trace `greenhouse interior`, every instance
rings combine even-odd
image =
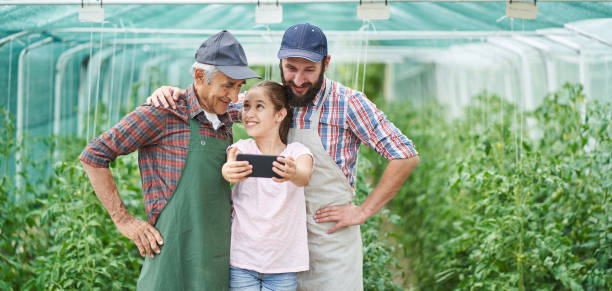
[[[285,30],[294,24],[309,23],[320,27],[327,37],[330,64],[324,75],[366,95],[415,146],[421,161],[388,205],[361,225],[364,290],[612,290],[612,80],[612,3],[605,1],[538,1],[226,0],[0,0],[0,87],[2,178],[0,189],[0,290],[76,289],[135,289],[143,260],[133,242],[119,232],[96,195],[78,158],[88,142],[114,126],[127,114],[144,103],[156,88],[166,85],[187,89],[194,81],[191,68],[196,50],[204,40],[222,30],[229,30],[243,46],[250,67],[266,80],[282,81],[277,53]],[[121,157],[110,164],[121,198],[132,215],[145,219],[137,153]],[[358,205],[364,202],[383,174],[388,161],[367,146],[360,147],[354,201]],[[234,123],[234,140],[248,137],[242,124]],[[249,80],[243,90],[260,81]]]

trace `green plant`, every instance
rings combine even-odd
[[[391,244],[388,238],[392,234],[381,231],[382,226],[385,222],[398,224],[399,220],[399,216],[392,214],[386,209],[384,209],[366,221],[361,227],[363,250],[363,278],[364,290],[401,290],[400,286],[393,281],[393,275],[392,268],[396,269],[400,268],[397,261],[393,256],[395,249]],[[372,190],[371,184],[364,179],[363,171],[359,171],[356,186],[356,196],[355,203],[359,205],[365,200]],[[362,167],[359,169],[365,169],[368,167]]]
[[[119,233],[95,196],[77,157],[85,144],[85,140],[75,137],[49,138],[34,140],[23,137],[19,143],[15,138],[14,121],[9,113],[2,110],[4,119],[0,134],[5,137],[0,144],[0,154],[4,157],[2,183],[0,187],[0,205],[3,210],[0,214],[0,255],[0,288],[4,290],[41,289],[130,289],[135,287],[142,261],[134,244]],[[124,201],[131,213],[144,217],[140,192],[140,183],[135,154],[117,159],[111,165]],[[23,148],[22,155],[17,161],[23,170],[16,172],[21,178],[20,184],[10,177],[8,171],[11,158]],[[31,159],[29,148],[46,148],[50,152],[41,160]],[[56,155],[65,161],[53,164],[50,160],[55,149],[59,149]],[[100,131],[105,113],[94,116],[99,119],[96,127]]]
[[[36,253],[46,248],[48,244],[47,237],[39,226],[38,217],[40,202],[36,194],[47,185],[42,175],[34,173],[44,170],[43,161],[31,160],[26,151],[19,159],[14,160],[15,154],[23,149],[27,149],[28,137],[16,139],[14,121],[9,112],[0,107],[0,111],[4,117],[0,131],[2,138],[0,145],[0,153],[3,157],[2,168],[2,176],[0,186],[0,226],[0,284],[0,288],[4,290],[17,289],[35,274],[30,262],[34,258]],[[15,161],[21,166],[21,170],[17,170],[14,177],[8,164]]]
[[[49,193],[48,199],[42,201],[40,219],[41,224],[47,226],[49,231],[49,248],[37,256],[33,263],[37,276],[31,279],[25,287],[59,289],[134,289],[142,261],[133,243],[119,233],[95,195],[81,166],[75,162],[62,162],[56,165],[53,177],[56,186]],[[129,211],[137,216],[144,217],[142,203],[140,199],[140,183],[134,154],[115,160],[112,168],[117,181],[120,193]]]
[[[610,289],[612,285],[611,253],[612,211],[609,201],[611,185],[610,138],[610,106],[586,101],[580,86],[565,85],[561,90],[547,97],[535,111],[522,113],[513,105],[494,95],[482,94],[476,97],[460,118],[450,120],[444,117],[446,111],[437,104],[429,105],[405,116],[390,109],[391,120],[398,120],[398,127],[406,129],[419,147],[421,163],[392,203],[394,208],[402,217],[405,230],[403,244],[412,247],[405,250],[417,279],[413,284],[419,289],[555,290],[559,289],[586,290]]]

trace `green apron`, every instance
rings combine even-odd
[[[229,285],[230,216],[230,185],[222,178],[221,169],[226,159],[226,148],[230,145],[230,141],[209,137],[200,136],[198,122],[190,119],[190,138],[186,162],[177,187],[167,204],[157,219],[155,226],[161,234],[164,241],[160,254],[152,258],[146,256],[137,285],[137,290],[227,290]]]

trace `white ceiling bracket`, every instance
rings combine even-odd
[[[93,3],[84,3],[85,0],[81,0],[81,6],[79,9],[79,22],[102,23],[104,22],[104,11],[103,4],[102,0],[91,0],[87,1]]]
[[[387,0],[383,2],[372,2],[362,3],[362,0],[360,0],[357,9],[357,17],[362,20],[388,20],[390,16],[390,7],[387,2]]]
[[[528,19],[536,19],[537,13],[538,13],[537,0],[526,2],[518,1],[514,1],[510,0],[506,8],[506,16],[511,18]]]
[[[255,19],[256,23],[261,24],[268,24],[281,23],[283,19],[283,10],[281,5],[280,5],[278,0],[276,0],[276,3],[262,3],[258,0],[257,5],[255,9]]]

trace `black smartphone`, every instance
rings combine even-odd
[[[269,155],[243,154],[239,154],[235,157],[237,161],[248,161],[253,167],[253,171],[249,177],[253,177],[272,178],[272,177],[281,178],[281,177],[272,171],[273,163],[279,156]]]

